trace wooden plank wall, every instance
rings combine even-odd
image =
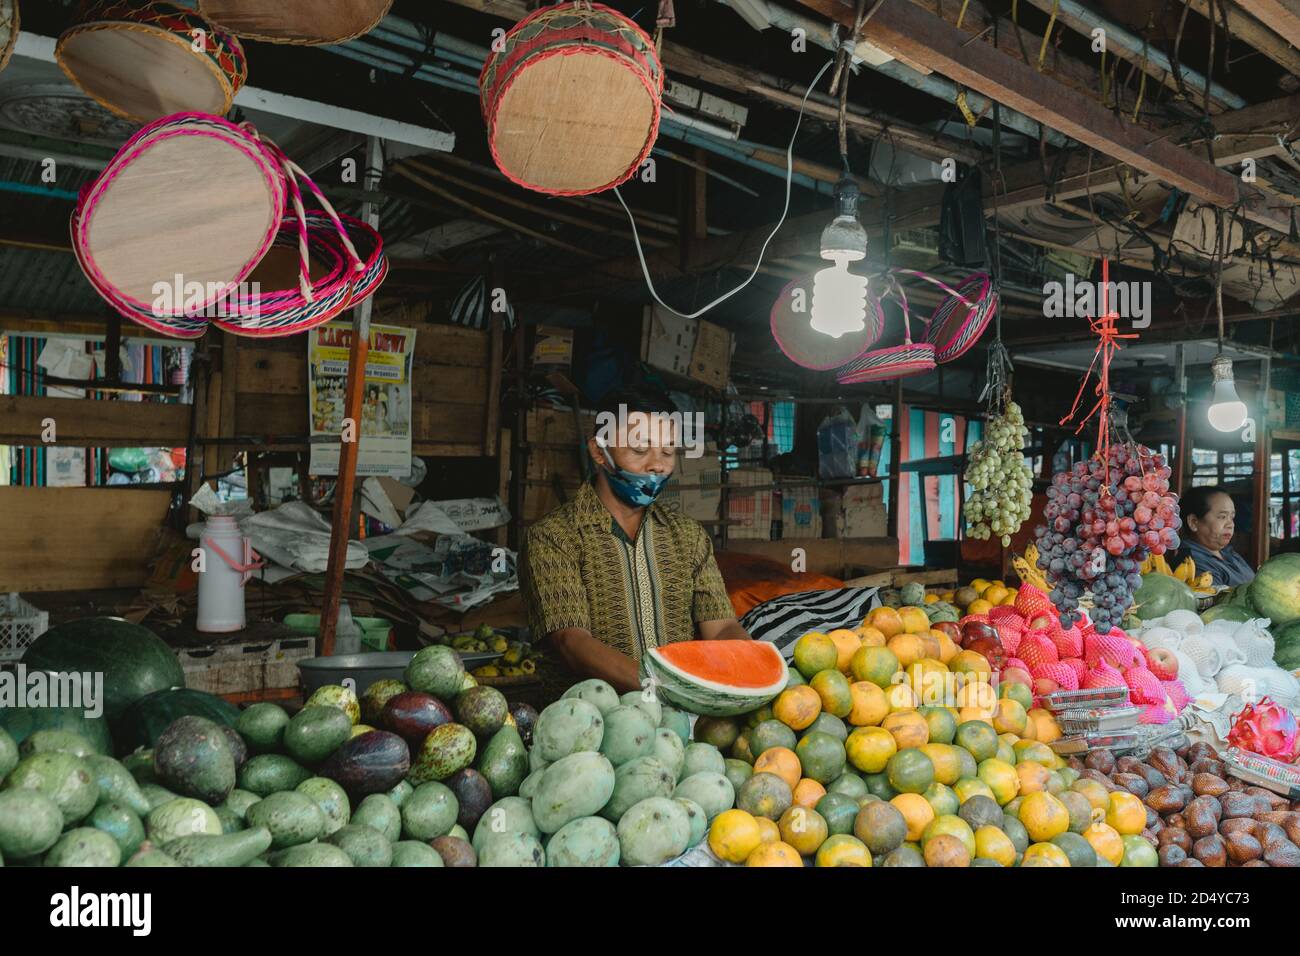
[[[63,590],[138,587],[144,585],[172,494],[166,489],[0,487],[0,591],[38,592]]]

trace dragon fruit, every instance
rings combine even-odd
[[[1130,691],[1130,698],[1134,703],[1145,704],[1162,704],[1166,699],[1166,694],[1158,678],[1145,667],[1133,666],[1123,672],[1124,680]]]
[[[1258,754],[1288,763],[1295,760],[1300,732],[1294,713],[1265,696],[1259,703],[1248,704],[1235,717],[1227,739],[1230,744]]]

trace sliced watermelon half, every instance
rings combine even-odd
[[[660,696],[671,705],[691,713],[708,716],[733,716],[754,710],[768,703],[785,688],[788,676],[785,662],[775,645],[762,641],[730,640],[690,640],[651,649],[645,660],[646,670]]]

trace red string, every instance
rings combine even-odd
[[[1119,347],[1119,339],[1139,338],[1136,333],[1121,334],[1114,323],[1119,316],[1109,308],[1107,289],[1109,278],[1109,261],[1103,258],[1100,312],[1100,317],[1090,320],[1091,331],[1098,336],[1099,341],[1091,363],[1082,380],[1072,408],[1058,423],[1062,425],[1074,418],[1082,400],[1090,376],[1100,363],[1098,382],[1094,390],[1099,399],[1079,422],[1075,432],[1079,434],[1095,413],[1098,417],[1098,430],[1097,454],[1108,469],[1110,445],[1110,406],[1109,369],[1114,353]],[[1109,493],[1109,473],[1102,492]]]

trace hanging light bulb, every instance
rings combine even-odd
[[[865,259],[868,237],[857,218],[857,207],[860,193],[856,184],[846,177],[836,184],[837,215],[821,234],[820,256],[834,264],[815,273],[810,324],[815,331],[837,338],[847,333],[862,331],[865,327],[867,278],[848,272],[848,263]]]
[[[1234,383],[1232,361],[1221,353],[1212,362],[1213,393],[1208,415],[1209,422],[1215,429],[1226,432],[1235,431],[1243,427],[1247,414],[1247,407],[1240,399],[1236,391]]]

